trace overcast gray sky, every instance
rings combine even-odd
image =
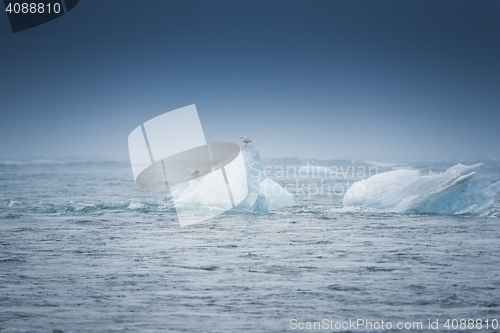
[[[320,1],[164,1],[82,0],[71,12],[39,27],[13,34],[6,15],[0,14],[0,157],[55,156],[84,156],[128,158],[127,137],[136,126],[164,112],[196,103],[207,140],[238,142],[242,134],[254,138],[264,158],[291,157],[378,159],[421,159],[500,158],[500,1]]]

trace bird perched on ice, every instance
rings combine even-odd
[[[196,169],[190,169],[188,172],[190,176],[192,176],[194,178],[200,177],[202,174],[202,172],[200,170]]]
[[[254,142],[256,141],[252,139],[245,136],[243,136],[240,138],[245,144],[245,148],[247,145],[248,144],[249,144],[253,142]]]

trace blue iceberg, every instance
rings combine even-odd
[[[271,208],[278,208],[295,205],[293,195],[277,183],[269,179],[264,179],[261,183],[261,158],[257,149],[253,146],[246,146],[241,149],[246,171],[248,190],[248,195],[235,209],[239,211],[244,211],[256,213],[268,213]]]
[[[236,206],[236,210],[263,213],[269,213],[269,206],[266,199],[259,193],[260,188],[261,166],[261,159],[260,154],[257,149],[250,145],[251,146],[242,147],[241,151],[243,158],[246,172],[248,192],[247,196],[240,204]]]
[[[493,183],[490,179],[479,175],[477,171],[483,164],[477,164],[470,166],[458,164],[441,173],[432,173],[428,175],[421,175],[419,170],[398,170],[382,173],[357,182],[352,185],[343,197],[343,207],[356,208],[384,212],[409,213],[423,213],[451,215],[467,214],[484,216],[490,213],[495,196],[500,190],[500,182]]]

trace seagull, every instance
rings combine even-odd
[[[252,139],[245,136],[243,136],[240,138],[245,144],[245,148],[247,145],[248,144],[249,144],[255,141],[255,140]]]
[[[196,169],[190,169],[188,172],[190,176],[192,176],[194,178],[200,177],[202,174],[202,172],[200,170]]]

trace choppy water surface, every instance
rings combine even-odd
[[[138,332],[290,332],[290,319],[306,321],[363,319],[394,322],[421,321],[426,326],[429,318],[444,320],[448,318],[500,319],[500,224],[498,195],[493,213],[486,217],[382,214],[342,211],[340,195],[296,193],[298,206],[262,214],[229,212],[209,222],[181,229],[166,194],[143,190],[135,186],[127,163],[96,162],[60,163],[41,161],[34,163],[0,163],[0,332],[7,332]],[[485,164],[484,172],[494,178],[499,174],[498,161]],[[441,171],[452,165],[421,162],[417,167]],[[302,161],[268,161],[271,166]],[[305,184],[318,183],[319,179],[299,179]],[[285,185],[294,181],[289,177],[276,180]],[[356,180],[346,177],[331,182],[341,183]]]

